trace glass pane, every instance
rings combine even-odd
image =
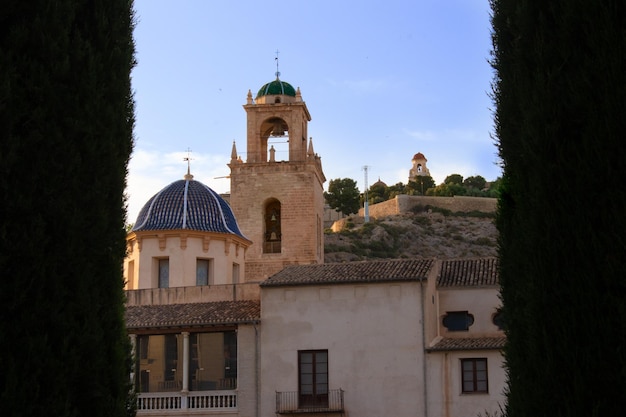
[[[312,363],[313,359],[313,354],[311,353],[301,353],[300,356],[300,363]]]
[[[191,382],[189,388],[192,390],[204,391],[221,389],[226,386],[232,385],[233,381],[228,380],[226,374],[226,367],[224,341],[224,332],[216,332],[214,333],[203,333],[193,334],[190,343],[190,363],[189,370]]]
[[[224,333],[224,344],[225,366],[225,377],[231,379],[231,382],[236,381],[237,375],[237,333],[233,331]],[[233,385],[233,390],[235,387]]]
[[[465,311],[461,312],[447,312],[446,316],[443,319],[443,326],[447,328],[450,331],[464,331],[468,330],[470,325],[473,324],[473,316],[470,315]]]
[[[327,362],[316,362],[316,373],[327,373],[328,371],[328,366]]]
[[[169,259],[159,259],[158,280],[159,288],[168,288],[169,286]]]
[[[316,377],[316,382],[319,383],[328,383],[328,375],[326,374],[317,374]]]
[[[208,285],[209,263],[209,261],[205,259],[198,259],[197,262],[196,281],[196,285]]]
[[[487,366],[486,361],[481,360],[477,360],[476,363],[476,370],[479,371],[485,371]]]
[[[318,383],[316,385],[316,394],[327,394],[328,392],[328,384]]]
[[[476,385],[477,385],[476,391],[483,392],[487,391],[487,382],[485,381],[478,381]]]
[[[178,391],[182,390],[182,339],[180,335],[172,334],[165,335],[153,335],[139,336],[138,344],[139,348],[137,357],[138,365],[137,389],[141,392],[155,392]]]
[[[472,371],[473,369],[473,365],[474,365],[472,361],[464,360],[462,363],[463,371]]]
[[[311,364],[301,364],[301,373],[312,374],[313,372],[313,365]]]
[[[316,362],[328,362],[328,353],[325,351],[321,352],[317,352],[316,355]]]
[[[473,385],[472,381],[463,381],[463,386],[462,391],[465,392],[472,392],[473,390]]]
[[[309,374],[302,374],[301,377],[301,384],[304,385],[309,385],[313,383],[313,375]]]

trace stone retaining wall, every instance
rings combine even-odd
[[[444,197],[420,196],[398,195],[393,199],[369,206],[369,214],[370,218],[376,218],[410,212],[412,208],[419,205],[426,206],[427,205],[449,210],[452,212],[469,212],[476,211],[490,213],[495,213],[497,206],[497,198],[472,197],[462,196]],[[364,209],[360,208],[358,215],[364,217]]]

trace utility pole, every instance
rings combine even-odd
[[[364,222],[367,223],[369,222],[369,215],[368,192],[368,166],[364,165],[362,168],[364,172]]]

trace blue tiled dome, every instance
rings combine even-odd
[[[150,199],[142,208],[133,227],[133,231],[185,229],[200,231],[234,234],[245,238],[239,228],[233,212],[227,202],[208,186],[191,179],[189,175],[186,179],[176,181],[164,188]]]

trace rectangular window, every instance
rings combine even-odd
[[[139,335],[137,338],[137,349],[136,356],[138,372],[136,381],[139,392],[149,392],[180,391],[182,388],[183,359],[182,342],[182,336],[177,334],[163,334],[161,335]]]
[[[462,393],[488,393],[487,358],[471,358],[469,359],[461,359],[462,377]]]
[[[189,349],[187,375],[188,388],[195,391],[220,390],[235,390],[237,386],[237,333],[233,330],[220,332],[202,333],[190,333],[189,338]],[[156,334],[152,335],[137,335],[135,358],[136,362],[136,387],[139,392],[169,392],[182,391],[185,367],[184,362],[185,357],[183,349],[184,343],[182,334]]]
[[[299,408],[328,408],[328,350],[307,350],[298,352],[299,380]]]
[[[234,284],[238,284],[239,282],[240,267],[239,264],[235,263],[233,263],[232,278],[232,283]]]
[[[169,288],[169,258],[163,258],[158,260],[158,288]]]
[[[196,285],[200,286],[205,285],[209,285],[211,282],[210,278],[211,274],[211,259],[197,259],[196,270]]]
[[[195,391],[218,390],[232,390],[237,388],[237,340],[235,331],[200,333],[191,333],[190,338],[189,388]]]

